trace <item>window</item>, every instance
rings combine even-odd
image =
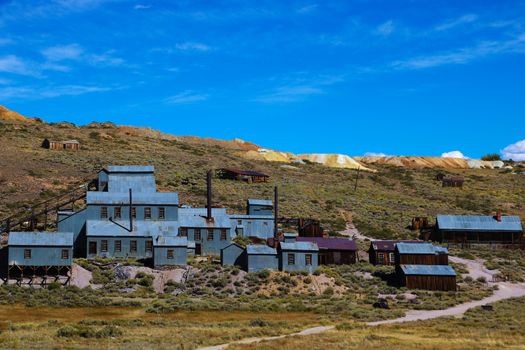
[[[227,240],[227,230],[225,229],[221,229],[220,240],[222,241]]]
[[[24,249],[24,259],[31,259],[32,255],[32,253],[31,249]]]
[[[378,260],[377,264],[379,265],[383,265],[384,263],[384,253],[378,253]]]
[[[103,219],[107,219],[108,217],[108,208],[106,207],[101,207],[100,210],[100,218]]]
[[[91,241],[89,243],[89,250],[88,248],[89,254],[94,255],[98,254],[97,253],[97,242]]]
[[[67,249],[63,249],[61,252],[61,258],[65,260],[69,259],[69,250]]]
[[[151,240],[147,240],[145,243],[145,251],[147,252],[151,252],[152,250],[152,242]]]
[[[187,237],[188,233],[188,229],[186,228],[180,228],[179,232],[181,233],[179,235],[182,237]]]
[[[389,259],[390,263],[394,263],[395,262],[395,258],[394,253],[390,253],[389,255]]]
[[[264,226],[268,226],[268,222],[266,221],[264,222],[263,223]]]
[[[121,240],[116,240],[115,243],[115,252],[121,252],[122,248],[122,244]]]
[[[122,212],[121,207],[115,207],[114,210],[114,219],[121,219],[121,214]]]
[[[295,265],[295,254],[288,254],[288,265]]]
[[[144,207],[144,219],[147,220],[151,219],[151,209],[150,207],[146,207],[145,209]]]
[[[240,218],[238,221],[237,219],[237,224],[240,225],[242,225],[242,221]]]
[[[131,212],[131,214],[132,218],[136,219],[137,215],[137,212],[136,207],[132,207]]]
[[[312,265],[312,254],[305,254],[305,264],[308,265]]]
[[[213,229],[208,229],[207,232],[207,239],[208,241],[212,240],[210,241],[214,240],[214,233]]]
[[[167,259],[174,259],[174,250],[172,249],[168,249],[167,252]]]
[[[158,210],[158,219],[160,220],[164,220],[165,218],[165,208],[163,207],[159,207]]]
[[[101,252],[107,252],[108,250],[108,240],[101,240]]]
[[[201,239],[201,230],[199,229],[194,229],[194,240],[196,241],[200,241]]]
[[[130,243],[130,252],[137,252],[137,241],[135,240],[131,240]]]

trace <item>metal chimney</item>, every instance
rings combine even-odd
[[[279,187],[275,186],[274,191],[274,237],[277,241],[278,239],[278,203],[279,199],[278,194],[278,188]]]
[[[213,221],[212,212],[212,170],[207,171],[207,211],[206,220],[209,221]]]

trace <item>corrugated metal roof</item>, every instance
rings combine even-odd
[[[428,243],[397,243],[396,248],[400,254],[431,254],[444,253],[448,254],[448,250],[445,248],[436,246],[432,244]]]
[[[128,192],[130,188],[136,193],[156,193],[156,184],[155,177],[153,173],[137,173],[133,174],[127,173],[110,173],[108,176],[108,192]]]
[[[319,249],[316,243],[310,242],[294,242],[292,243],[280,242],[280,246],[282,250],[304,251],[318,251]]]
[[[231,214],[230,217],[232,219],[236,219],[255,220],[273,220],[275,216],[271,215],[256,215],[236,214]]]
[[[9,232],[8,245],[13,246],[73,246],[74,236],[72,232]]]
[[[314,237],[297,237],[297,242],[312,242],[316,243],[319,249],[340,250],[357,251],[358,249],[355,241],[345,238],[336,238]]]
[[[152,193],[132,193],[132,200],[133,204],[142,205],[179,205],[179,200],[178,193],[174,192],[156,192]],[[86,199],[88,205],[93,204],[124,205],[129,205],[129,193],[123,192],[120,193],[108,192],[88,191]]]
[[[207,214],[207,208],[203,207],[197,207],[199,208],[191,207],[182,207],[178,209],[179,216],[186,216],[184,215],[191,216],[206,216]],[[212,208],[212,215],[215,216],[222,216],[226,215],[226,208]]]
[[[421,241],[411,240],[377,240],[371,242],[371,246],[374,250],[387,251],[392,251],[392,253],[395,249],[396,244],[401,243],[421,243]]]
[[[405,275],[424,275],[445,276],[456,276],[456,273],[452,267],[447,265],[401,265],[401,268]]]
[[[248,205],[252,205],[267,206],[273,206],[273,202],[271,200],[255,199],[248,199],[247,201]]]
[[[110,165],[103,169],[109,173],[154,173],[154,166],[144,166],[130,165],[124,166]]]
[[[288,233],[284,233],[283,236],[283,237],[288,238],[297,238],[298,236],[298,234],[296,233],[291,232],[291,234],[289,231]]]
[[[456,230],[495,231],[523,231],[521,221],[518,216],[502,216],[500,223],[492,216],[466,216],[444,215],[437,215],[437,223],[440,230]]]
[[[276,249],[270,247],[266,245],[248,245],[246,248],[247,254],[252,255],[276,255],[277,253]]]
[[[87,220],[86,225],[86,232],[87,236],[124,236],[128,237],[132,236],[143,237],[151,237],[155,238],[159,236],[177,236],[180,225],[178,221],[155,221],[133,220],[133,231],[129,232],[129,221],[125,220],[113,222],[104,220]]]
[[[181,227],[196,228],[225,228],[229,229],[232,227],[231,222],[229,216],[225,215],[213,215],[213,221],[208,222],[204,216],[196,215],[179,215],[179,222]]]
[[[262,216],[258,217],[243,215],[244,216],[233,215],[229,217],[232,227],[239,227],[239,226],[243,228],[243,235],[249,237],[257,237],[262,239],[266,239],[274,236],[273,216]],[[242,220],[242,223],[239,225],[237,220]]]
[[[159,236],[154,241],[154,246],[158,246],[177,247],[188,247],[188,242],[187,237],[171,236]]]

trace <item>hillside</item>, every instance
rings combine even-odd
[[[413,216],[432,216],[438,213],[469,213],[490,214],[500,207],[507,214],[515,214],[525,217],[525,176],[517,175],[506,169],[440,169],[447,173],[466,177],[465,189],[443,188],[434,178],[438,170],[427,168],[404,168],[380,163],[368,164],[369,168],[378,172],[360,172],[357,191],[354,191],[356,170],[331,168],[314,163],[296,163],[291,167],[283,168],[282,163],[241,157],[238,152],[255,151],[256,146],[241,140],[225,141],[173,136],[146,128],[118,127],[111,123],[94,123],[84,126],[62,123],[50,124],[38,121],[3,119],[0,125],[0,145],[2,152],[0,159],[0,217],[4,217],[18,208],[43,200],[92,178],[99,169],[108,164],[151,164],[156,167],[158,186],[161,191],[179,191],[182,204],[203,205],[205,201],[205,173],[209,168],[232,167],[258,170],[269,174],[272,180],[267,184],[251,184],[219,179],[214,180],[214,203],[242,213],[246,198],[272,198],[273,186],[279,186],[281,195],[281,215],[318,218],[327,228],[337,231],[344,229],[346,221],[352,220],[363,233],[376,237],[411,237],[416,234],[406,228]],[[75,139],[81,142],[81,151],[50,151],[40,147],[44,138],[62,140]]]

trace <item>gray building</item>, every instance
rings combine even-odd
[[[319,249],[316,243],[312,242],[296,242],[297,234],[284,233],[284,241],[279,243],[279,268],[283,271],[306,271],[309,273],[313,273],[318,267],[318,255]]]
[[[187,258],[188,242],[186,237],[181,237],[159,236],[153,242],[153,259],[154,267],[185,265],[187,264]]]
[[[247,202],[247,215],[260,216],[272,216],[273,214],[273,202],[270,200],[252,199],[248,199]]]
[[[247,261],[246,260],[246,249],[238,244],[232,243],[226,247],[221,250],[221,265],[225,266],[226,265],[231,265],[240,267],[242,269],[246,270]]]
[[[256,272],[267,269],[270,270],[279,270],[279,261],[276,249],[273,248],[266,245],[249,245],[246,247],[247,263],[247,272]]]

